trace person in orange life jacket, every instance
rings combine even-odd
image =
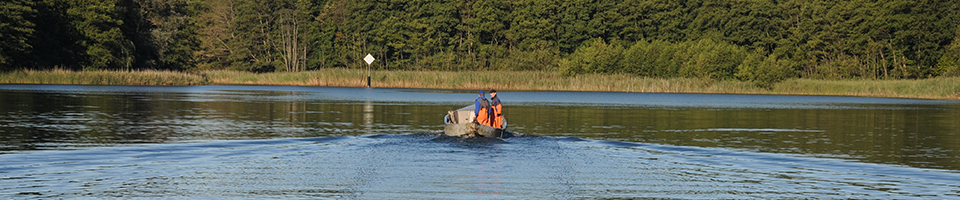
[[[488,126],[492,125],[490,118],[492,115],[490,108],[490,103],[485,97],[483,91],[480,91],[478,97],[475,101],[475,107],[474,118],[476,122],[482,125],[486,125]]]
[[[489,92],[491,96],[492,123],[492,127],[498,128],[502,128],[503,123],[502,118],[502,105],[500,100],[497,95],[497,91],[492,89]]]

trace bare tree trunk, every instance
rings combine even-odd
[[[291,45],[290,46],[290,51],[292,55],[291,61],[293,71],[300,71],[299,67],[299,51],[297,51],[299,42],[298,27],[297,19],[295,13],[297,11],[294,11],[294,13],[290,14],[294,17],[291,21],[293,27],[290,33],[292,41]]]
[[[288,21],[286,13],[281,13],[279,23],[281,24],[279,32],[282,46],[279,50],[281,51],[281,57],[283,60],[284,66],[286,71],[291,71],[290,64],[289,49],[290,43],[288,38],[289,36],[289,30]]]
[[[277,47],[281,54],[280,58],[283,60],[284,70],[292,72],[296,72],[304,70],[305,66],[307,49],[305,45],[301,44],[300,37],[300,19],[297,18],[296,14],[298,10],[294,9],[295,10],[281,11],[279,15],[280,17],[277,22],[280,26],[277,32],[279,40]]]
[[[292,15],[293,17],[293,29],[292,33],[293,39],[293,44],[291,50],[294,55],[293,62],[294,60],[294,71],[303,71],[303,66],[301,61],[304,56],[305,58],[305,53],[301,54],[298,50],[300,45],[300,25],[300,19],[296,17],[296,13],[298,12],[300,8],[297,8]]]
[[[885,60],[885,56],[883,52],[883,48],[882,46],[878,48],[881,58],[881,67],[883,70],[884,79],[886,79],[889,77],[887,67],[887,61]]]

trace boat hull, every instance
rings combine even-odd
[[[492,127],[475,123],[466,123],[454,124],[450,123],[445,125],[444,134],[448,136],[459,137],[481,137],[502,138],[506,138],[511,137],[514,135],[504,130]]]

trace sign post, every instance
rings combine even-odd
[[[367,87],[370,88],[371,86],[371,74],[370,67],[371,63],[376,59],[370,54],[368,54],[364,59],[368,64],[368,72],[367,83]]]

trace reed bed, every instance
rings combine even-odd
[[[939,77],[935,78],[912,80],[829,80],[795,79],[789,80],[776,84],[770,92],[778,94],[826,95],[887,97],[936,99],[951,99],[955,100],[959,98],[958,93],[960,90],[960,77]]]
[[[915,80],[828,80],[794,79],[775,84],[771,89],[760,88],[750,83],[730,80],[707,80],[692,78],[654,78],[617,74],[610,75],[596,74],[579,75],[570,77],[562,76],[553,71],[467,71],[459,72],[437,71],[372,71],[372,86],[384,88],[424,88],[447,89],[534,91],[538,90],[567,91],[645,92],[658,93],[715,93],[738,94],[783,94],[861,96],[935,99],[958,99],[957,94],[960,90],[960,77],[946,77]],[[51,70],[44,71],[24,70],[0,73],[0,83],[11,84],[79,84],[102,85],[202,85],[206,84],[227,85],[287,85],[310,86],[351,87],[366,87],[367,71],[362,69],[330,68],[301,72],[256,73],[226,70],[202,71],[197,74],[171,71],[85,71]]]
[[[707,81],[690,78],[676,78],[670,79],[642,77],[626,75],[607,75],[593,74],[565,77],[551,71],[474,71],[456,72],[434,71],[374,71],[371,77],[373,87],[402,88],[474,89],[526,90],[606,91],[619,92],[680,92],[703,93],[757,93],[763,90],[748,83],[735,81]],[[367,71],[359,69],[322,69],[313,71],[292,73],[286,72],[257,74],[248,72],[230,71],[211,71],[203,72],[213,84],[283,85],[359,87],[366,87]]]
[[[84,71],[75,71],[60,69],[52,70],[22,70],[0,73],[0,83],[5,84],[65,84],[88,85],[201,85],[206,83],[204,78],[200,75],[174,71],[140,70],[122,71],[108,71],[104,70]]]
[[[565,77],[553,71],[471,71],[457,72],[435,71],[373,71],[372,76],[372,87],[401,88],[472,89],[479,90],[492,89],[522,91],[544,90],[559,91],[598,91],[621,92],[755,94],[836,95],[936,99],[958,99],[957,94],[960,90],[960,77],[946,77],[916,80],[828,80],[794,79],[775,84],[771,89],[764,89],[750,83],[731,80],[707,80],[692,78],[654,78],[617,74],[610,75],[598,74],[590,74]],[[249,72],[227,71],[204,71],[212,84],[289,85],[351,87],[365,87],[367,71],[362,69],[349,69],[334,68],[292,73],[288,72],[255,74]]]

